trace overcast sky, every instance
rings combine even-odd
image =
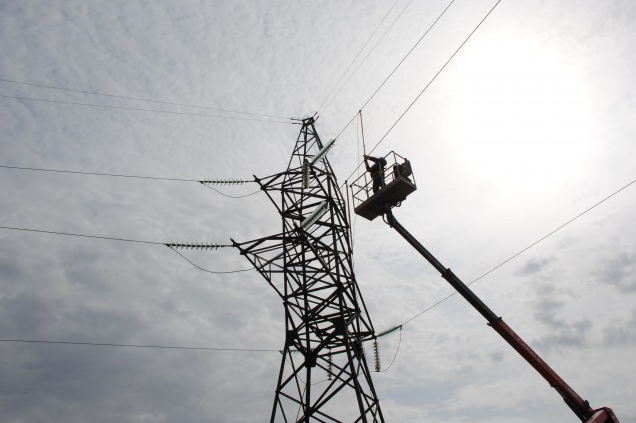
[[[434,81],[424,89],[491,8],[495,0],[457,0],[375,95],[376,90],[448,5],[449,1],[206,1],[0,0],[0,166],[10,166],[187,179],[262,177],[284,171],[300,128],[287,120],[319,113],[317,128],[323,141],[339,136],[329,158],[340,182],[350,177],[363,153],[359,124],[348,124],[362,107],[366,148],[382,155],[394,150],[410,159],[419,188],[394,214],[445,265],[469,283],[636,179],[636,48],[636,1],[502,1]],[[227,274],[204,273],[164,246],[0,229],[0,339],[275,350],[262,352],[159,349],[0,342],[0,411],[7,422],[261,422],[269,420],[284,339],[283,308],[277,295],[255,271]],[[578,421],[556,393],[457,295],[410,320],[452,293],[452,288],[385,223],[355,219],[354,261],[359,285],[377,331],[409,322],[380,341],[382,367],[390,369],[373,375],[386,422],[493,422]],[[636,187],[634,183],[472,285],[476,293],[538,352],[592,407],[611,406],[623,422],[636,421]],[[194,182],[122,178],[9,169],[0,167],[0,226],[160,242],[242,242],[281,231],[279,218],[263,193],[234,200]],[[234,249],[183,254],[199,267],[214,271],[241,270],[250,266]],[[229,195],[242,196],[258,189],[255,184],[216,188]],[[348,66],[374,33],[352,67]]]

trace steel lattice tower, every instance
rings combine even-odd
[[[353,270],[350,229],[344,200],[325,154],[326,150],[316,132],[313,118],[305,118],[300,133],[286,171],[257,181],[275,205],[282,218],[282,233],[243,243],[233,242],[282,298],[285,311],[286,337],[270,422],[384,422],[365,356],[363,342],[375,339],[373,327],[358,288]]]

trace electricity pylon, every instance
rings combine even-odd
[[[313,117],[302,120],[302,127],[286,171],[262,179],[256,178],[262,189],[269,197],[282,217],[282,233],[242,243],[233,242],[281,297],[285,311],[286,336],[270,422],[384,422],[365,356],[363,343],[375,338],[374,330],[358,287],[353,270],[350,228],[344,200],[325,154],[333,142],[323,145],[315,130]]]

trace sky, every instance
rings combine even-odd
[[[195,267],[161,243],[246,241],[281,231],[277,212],[262,192],[237,199],[258,190],[257,184],[214,186],[220,193],[193,181],[127,178],[14,169],[6,166],[195,180],[264,177],[285,170],[300,127],[288,119],[318,114],[317,129],[322,140],[337,139],[328,157],[341,184],[356,179],[362,154],[397,152],[411,161],[418,188],[393,214],[446,266],[472,287],[477,295],[518,333],[593,407],[611,406],[622,422],[636,421],[636,227],[636,165],[636,77],[636,1],[501,1],[467,41],[468,37],[497,1],[455,0],[435,25],[450,1],[206,1],[0,0],[0,251],[0,409],[6,422],[260,422],[269,420],[284,339],[283,308],[277,295],[255,271],[213,274]],[[383,372],[372,374],[386,422],[491,422],[578,421],[554,390],[485,324],[484,319],[456,294],[449,285],[386,224],[353,218],[354,262],[358,283],[376,330],[403,328],[379,339]],[[212,271],[245,270],[250,264],[232,248],[204,252],[182,251],[195,266]],[[222,350],[165,349],[17,342],[9,340],[200,347]],[[59,235],[8,228],[70,233],[142,241],[146,243]],[[364,138],[356,115],[362,110]]]

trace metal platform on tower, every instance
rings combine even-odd
[[[398,206],[409,195],[417,189],[410,162],[405,158],[392,151],[382,158],[369,158],[375,163],[371,166],[367,166],[369,171],[363,174],[351,184],[354,209],[356,214],[372,221],[377,217],[384,214],[390,209]]]

